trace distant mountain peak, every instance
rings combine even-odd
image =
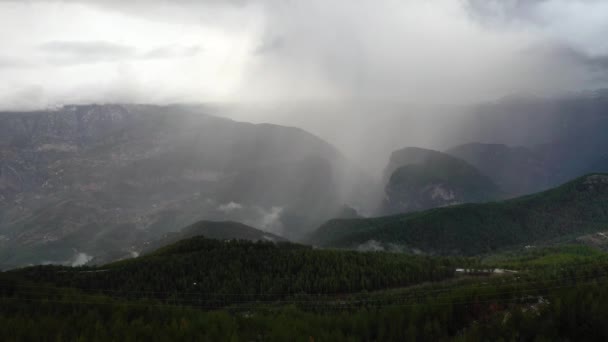
[[[394,152],[386,169],[386,175],[385,198],[382,213],[387,214],[401,213],[472,202],[481,202],[496,199],[502,195],[499,189],[491,180],[465,161],[441,152],[427,149],[412,147],[408,147]]]

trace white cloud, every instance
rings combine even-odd
[[[85,253],[80,252],[75,255],[70,263],[72,267],[82,266],[86,264],[93,259],[93,257]]]
[[[208,26],[193,22],[157,20],[123,11],[112,11],[102,7],[70,2],[12,2],[0,1],[0,20],[3,24],[0,37],[3,48],[0,54],[0,73],[3,83],[0,87],[0,107],[16,106],[28,100],[19,98],[24,90],[34,86],[41,89],[42,99],[36,105],[51,105],[69,102],[113,102],[124,101],[157,103],[178,102],[200,102],[222,99],[229,95],[240,80],[248,53],[254,46],[253,41],[257,31],[254,18],[239,29],[230,29],[219,26]]]
[[[217,209],[222,212],[226,214],[230,213],[243,208],[244,207],[240,204],[232,201],[231,202],[224,204],[219,205]]]
[[[283,207],[273,206],[268,210],[260,209],[260,221],[258,226],[263,230],[278,233],[282,233],[283,227],[281,221],[280,222],[281,215],[283,211]]]

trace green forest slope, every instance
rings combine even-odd
[[[595,174],[582,177],[556,188],[536,194],[505,201],[480,204],[468,204],[401,215],[362,219],[341,219],[328,221],[311,236],[311,242],[316,245],[325,247],[354,248],[371,240],[382,243],[395,245],[432,254],[473,255],[493,252],[502,248],[521,245],[543,243],[557,239],[562,239],[608,228],[608,174]]]

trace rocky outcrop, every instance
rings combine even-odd
[[[388,172],[400,163],[405,163],[393,171],[385,186],[385,198],[382,211],[383,214],[392,214],[409,212],[464,203],[482,202],[496,199],[502,197],[499,189],[490,179],[466,162],[440,152],[414,148],[407,148],[394,153],[387,168]]]

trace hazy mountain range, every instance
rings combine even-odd
[[[208,115],[199,107],[172,106],[168,107],[129,105],[91,105],[87,106],[69,106],[50,111],[0,114],[0,244],[0,264],[13,264],[52,262],[68,262],[77,256],[89,258],[117,248],[128,251],[138,242],[156,237],[203,219],[219,220],[232,219],[290,237],[313,229],[325,220],[340,214],[347,199],[357,199],[350,191],[367,182],[337,150],[320,139],[299,129],[265,124],[257,125],[237,122]]]
[[[607,170],[608,125],[607,100],[603,92],[593,96],[581,95],[560,99],[509,99],[491,105],[477,106],[457,128],[460,133],[453,146],[443,152],[411,147],[395,151],[386,162],[383,175],[367,174],[327,142],[301,129],[267,124],[250,124],[213,116],[212,108],[203,106],[99,105],[73,105],[45,111],[0,113],[0,263],[6,267],[35,263],[57,263],[80,264],[95,258],[105,261],[111,255],[139,254],[143,242],[149,242],[201,220],[233,220],[294,240],[299,241],[331,218],[395,214],[465,203],[495,201],[549,189],[583,174]]]

